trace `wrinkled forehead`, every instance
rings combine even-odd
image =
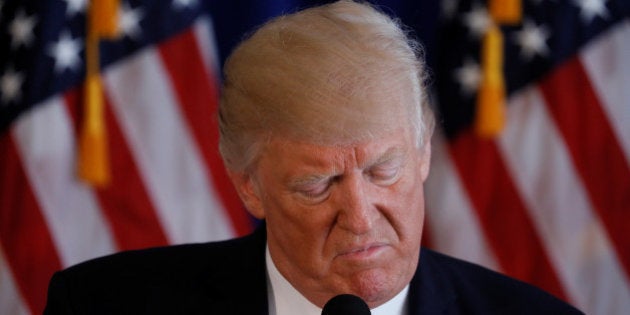
[[[375,165],[393,161],[399,161],[406,160],[411,153],[417,150],[408,132],[400,129],[379,136],[369,140],[346,144],[319,144],[307,141],[296,140],[280,135],[270,139],[261,153],[261,167],[269,169],[284,170],[282,174],[277,174],[282,177],[294,175],[298,177],[305,174],[335,174],[340,173],[347,168],[368,168]]]

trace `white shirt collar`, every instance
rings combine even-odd
[[[321,309],[308,300],[287,281],[277,269],[271,258],[268,247],[266,253],[267,282],[268,293],[269,315],[291,315],[295,314],[306,315],[321,315]],[[370,311],[372,315],[402,315],[407,314],[407,309],[406,302],[409,286],[407,285],[403,290],[392,299],[384,304]]]

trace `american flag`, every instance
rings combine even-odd
[[[263,20],[260,15],[270,16],[306,6],[302,3],[266,3],[252,0],[222,3],[193,0],[121,1],[121,38],[100,43],[112,181],[108,187],[97,189],[76,179],[77,138],[82,116],[82,85],[85,75],[85,23],[88,0],[0,1],[0,195],[0,314],[40,314],[45,303],[47,282],[54,271],[87,259],[121,250],[176,243],[219,240],[247,233],[253,227],[226,178],[216,147],[217,137],[215,114],[220,57],[217,51],[226,52],[248,27]],[[471,130],[475,93],[479,80],[479,37],[489,22],[484,1],[450,1],[440,1],[435,45],[428,41],[427,48],[442,125],[433,142],[432,173],[426,186],[427,198],[426,241],[431,247],[531,282],[570,302],[590,314],[625,314],[630,308],[630,235],[625,235],[630,226],[630,90],[626,86],[630,80],[630,42],[629,5],[626,0],[552,0],[524,1],[522,25],[501,28],[505,39],[505,71],[509,93],[506,128],[496,139],[480,139]],[[381,1],[387,12],[400,15],[411,26],[433,14],[417,9],[433,1]]]
[[[187,0],[122,2],[120,19],[121,39],[100,44],[112,178],[108,187],[98,189],[79,181],[76,175],[77,132],[82,112],[82,84],[85,74],[85,29],[87,0],[5,2],[2,7],[1,42],[2,48],[0,113],[3,128],[0,143],[0,314],[41,314],[45,304],[47,283],[54,271],[91,258],[122,250],[177,243],[225,239],[248,232],[252,225],[227,180],[217,150],[217,132],[213,116],[217,103],[217,56],[213,41],[212,21],[202,2]]]
[[[435,82],[443,129],[434,142],[431,176],[426,188],[428,206],[427,217],[431,245],[442,251],[489,267],[534,284],[575,305],[588,314],[626,314],[630,309],[630,144],[630,3],[625,0],[587,0],[523,1],[523,15],[520,25],[502,27],[504,42],[504,72],[508,96],[505,129],[494,139],[478,137],[471,126],[475,113],[475,97],[481,76],[479,55],[482,37],[490,22],[488,8],[480,1],[442,1],[435,69]]]

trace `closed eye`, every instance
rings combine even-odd
[[[332,181],[330,178],[319,178],[300,182],[292,184],[292,190],[296,193],[302,198],[310,202],[315,203],[325,200],[329,194]]]
[[[327,190],[330,185],[326,183],[318,183],[318,184],[305,187],[299,189],[298,192],[306,197],[311,198],[316,198],[326,193]]]
[[[399,179],[401,172],[402,167],[399,162],[395,162],[389,161],[389,162],[377,165],[369,169],[367,173],[371,181],[378,185],[384,186],[388,186],[393,184]]]

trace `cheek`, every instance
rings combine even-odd
[[[408,182],[391,196],[392,202],[396,204],[393,217],[393,224],[399,235],[403,240],[411,243],[410,246],[415,246],[420,243],[420,238],[422,233],[424,220],[424,196],[422,182],[418,179],[411,178]]]
[[[281,247],[282,251],[300,261],[314,261],[318,259],[322,253],[327,236],[334,221],[334,217],[329,210],[323,207],[308,207],[300,206],[288,198],[281,202],[277,202],[268,204],[267,221],[267,227],[273,235],[277,244]]]
[[[288,233],[299,234],[316,239],[318,235],[327,230],[332,222],[334,222],[334,214],[326,207],[319,206],[315,207],[301,205],[297,202],[289,197],[282,199],[275,199],[276,202],[267,202],[268,213],[267,218],[268,222],[273,222],[278,229]]]

